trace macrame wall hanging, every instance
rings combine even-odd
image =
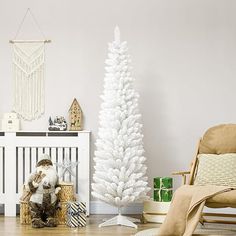
[[[51,42],[51,40],[46,40],[44,35],[39,26],[34,16],[29,8],[28,8],[25,14],[13,40],[8,41],[13,44],[13,68],[14,90],[14,101],[13,110],[20,115],[23,119],[28,120],[33,120],[38,118],[44,113],[45,107],[44,77],[45,67],[45,43]],[[34,22],[35,23],[44,39],[42,40],[22,40],[16,39],[20,31],[25,19],[28,14],[30,14]]]

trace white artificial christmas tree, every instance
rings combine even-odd
[[[144,153],[143,142],[142,125],[140,122],[141,115],[138,109],[138,93],[134,90],[133,85],[134,80],[131,76],[130,69],[130,57],[128,54],[127,42],[120,42],[120,32],[118,26],[115,29],[115,40],[109,44],[109,51],[105,69],[106,71],[104,82],[104,90],[101,97],[103,101],[99,117],[99,124],[98,137],[96,141],[96,148],[94,160],[95,162],[95,172],[93,176],[94,183],[92,185],[92,195],[97,198],[109,204],[117,206],[119,215],[99,225],[100,226],[116,225],[116,224],[129,226],[137,228],[132,219],[121,215],[121,208],[135,201],[147,199],[146,193],[150,190],[147,181],[146,172],[147,168],[144,163],[146,159],[143,155]]]

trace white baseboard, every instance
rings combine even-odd
[[[117,214],[117,208],[114,207],[110,205],[100,201],[90,201],[90,214]],[[122,214],[141,214],[143,210],[143,204],[141,203],[133,203],[128,206],[122,209]],[[220,208],[216,209],[210,208],[205,207],[203,211],[203,212],[212,213],[221,213],[236,214],[236,209],[234,208]],[[0,204],[0,214],[3,214],[4,212],[4,205]],[[19,213],[19,206],[17,206],[17,213]]]
[[[103,202],[99,201],[90,201],[90,214],[117,214],[117,208]],[[122,214],[141,214],[143,210],[143,204],[141,203],[133,203],[128,206],[124,208],[122,208]],[[4,205],[2,204],[0,204],[0,215],[3,214],[4,214]],[[19,214],[19,205],[17,205],[17,214]]]
[[[117,208],[115,207],[100,201],[90,201],[90,214],[117,214]],[[143,204],[141,203],[133,203],[128,206],[123,208],[122,208],[121,212],[123,213],[121,214],[141,214],[143,210]]]
[[[100,201],[90,201],[90,214],[117,214],[117,208],[115,207]],[[141,203],[133,203],[128,206],[122,209],[122,214],[141,214],[143,211],[143,204]],[[203,211],[204,212],[211,213],[215,213],[236,214],[236,209],[234,208],[209,208],[205,207]]]

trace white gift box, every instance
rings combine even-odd
[[[20,121],[17,117],[17,114],[15,113],[4,113],[4,115],[2,121],[2,130],[7,132],[12,131],[12,132],[17,131],[21,130],[20,129]]]

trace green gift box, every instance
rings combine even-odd
[[[154,180],[154,189],[161,189],[163,188],[168,189],[173,187],[173,179],[170,177],[155,177]]]
[[[154,201],[163,202],[170,202],[172,199],[173,193],[172,189],[154,189],[154,195],[153,197]]]

